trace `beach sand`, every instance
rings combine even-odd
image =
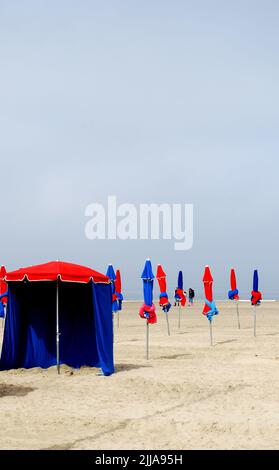
[[[220,315],[214,318],[213,332],[214,346],[210,348],[208,320],[201,315],[202,304],[197,302],[193,308],[182,309],[181,329],[178,331],[178,308],[172,309],[169,316],[170,320],[171,336],[167,337],[164,313],[158,308],[158,324],[150,326],[150,361],[145,360],[145,322],[137,314],[140,303],[126,302],[120,316],[120,329],[115,328],[115,359],[116,373],[110,377],[99,376],[97,369],[83,368],[77,371],[62,365],[61,376],[57,376],[56,369],[14,370],[0,373],[0,383],[1,449],[203,449],[278,449],[279,443],[279,303],[264,303],[257,311],[257,338],[253,337],[253,311],[249,303],[240,303],[241,331],[237,327],[235,304],[219,302]],[[3,331],[0,324],[1,339]]]

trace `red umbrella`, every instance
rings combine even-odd
[[[231,289],[229,292],[229,299],[232,300],[239,300],[239,293],[237,287],[236,277],[235,270],[233,269],[231,269],[230,280],[231,285]]]
[[[122,306],[123,296],[121,292],[122,288],[121,281],[121,276],[119,268],[116,272],[115,287],[115,294],[118,304],[118,310],[117,314],[118,324],[118,329],[119,327],[119,311],[122,310]]]
[[[166,279],[166,275],[161,265],[157,265],[157,273],[156,277],[159,285],[160,290],[160,294],[159,303],[163,310],[166,314],[167,327],[168,331],[168,335],[170,336],[170,332],[168,318],[168,313],[171,307],[171,305],[168,298],[167,292]]]
[[[236,303],[237,314],[238,324],[238,328],[240,329],[239,310],[238,299],[239,301],[239,292],[237,288],[237,284],[235,270],[233,269],[231,269],[230,278],[231,289],[228,293],[228,296],[229,300],[237,302]]]
[[[7,292],[8,291],[8,287],[6,281],[5,283],[4,278],[6,275],[6,271],[5,266],[1,266],[0,281],[0,296]],[[3,304],[7,304],[7,297],[3,297],[2,300],[2,302]]]
[[[205,298],[210,302],[214,301],[213,300],[213,279],[209,266],[206,266],[205,269],[203,279],[205,295]],[[206,302],[203,310],[203,314],[206,315],[210,310],[210,308]]]

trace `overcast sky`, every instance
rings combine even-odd
[[[157,262],[161,262],[168,274],[170,291],[175,287],[178,269],[184,270],[185,287],[193,287],[202,296],[201,276],[205,264],[210,264],[215,281],[216,297],[224,297],[229,287],[229,269],[236,267],[242,298],[251,292],[253,268],[259,268],[260,287],[265,297],[279,297],[278,254],[279,86],[279,2],[275,0],[101,0],[0,0],[0,144],[1,166],[1,261],[8,269],[58,259],[85,264],[104,272],[109,261],[122,270],[124,295],[133,299],[141,296],[140,274],[146,257],[150,257],[155,271]],[[85,207],[92,202],[106,203],[109,194],[116,195],[119,203],[194,203],[194,249],[186,252],[175,252],[172,241],[91,241],[85,238]]]

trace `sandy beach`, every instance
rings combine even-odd
[[[279,385],[279,303],[263,303],[257,314],[257,337],[253,338],[253,323],[252,310],[249,303],[240,303],[241,331],[237,327],[235,305],[223,302],[218,304],[221,314],[214,318],[213,334],[214,346],[210,348],[208,321],[201,315],[202,303],[196,303],[193,309],[187,308],[182,311],[181,329],[178,331],[178,309],[172,309],[169,316],[170,320],[171,336],[167,337],[165,316],[158,307],[158,324],[150,326],[150,361],[145,360],[145,323],[137,314],[139,303],[126,302],[120,317],[120,329],[115,328],[115,359],[116,373],[110,377],[99,376],[97,369],[84,368],[75,371],[63,365],[61,375],[57,376],[56,369],[13,370],[0,373],[0,383],[1,449],[221,449],[277,449],[279,445],[279,407],[278,403]]]

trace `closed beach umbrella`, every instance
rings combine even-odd
[[[183,285],[183,275],[182,271],[179,271],[178,276],[177,289],[176,287],[175,294],[175,301],[178,302],[179,306],[179,313],[178,326],[180,329],[181,319],[181,306],[184,307],[185,307],[187,300],[187,299],[184,292]]]
[[[114,315],[117,311],[118,313],[118,304],[115,292],[115,285],[116,275],[113,267],[112,264],[109,264],[107,270],[106,275],[110,280],[111,284],[112,302],[112,315],[114,318]],[[119,325],[119,320],[118,322],[118,327]]]
[[[231,288],[229,292],[228,293],[228,297],[230,301],[235,301],[236,303],[236,307],[238,323],[238,328],[240,329],[239,309],[239,292],[237,288],[237,284],[235,270],[233,269],[231,269],[230,278],[230,282]]]
[[[205,297],[205,303],[203,311],[203,313],[207,318],[209,320],[210,332],[210,340],[211,346],[213,345],[212,328],[212,324],[213,316],[219,314],[219,312],[213,299],[213,279],[209,266],[206,266],[205,269],[203,278]]]
[[[8,290],[8,288],[7,284],[4,280],[4,278],[6,275],[6,270],[5,266],[1,266],[0,279],[0,296],[4,296],[2,298],[2,302],[3,304],[7,304],[7,295],[5,296],[2,295],[5,294],[6,294]]]
[[[120,271],[119,268],[116,272],[115,287],[115,293],[116,299],[118,306],[118,313],[117,317],[118,321],[118,329],[119,327],[119,318],[120,316],[119,311],[123,309],[122,308],[123,296],[121,290],[122,292],[121,277]]]
[[[139,311],[140,317],[146,320],[146,358],[149,359],[149,324],[156,324],[157,320],[155,305],[153,303],[153,291],[154,275],[152,269],[151,260],[147,259],[142,273],[141,278],[143,282],[143,292],[144,302],[142,306]]]
[[[4,280],[4,278],[6,274],[6,270],[4,266],[1,266],[0,279],[0,318],[4,319],[3,320],[2,323],[2,326],[4,326],[5,310],[5,305],[7,305],[7,294],[8,288],[7,284]]]
[[[115,293],[115,285],[116,275],[113,267],[111,263],[108,267],[106,274],[107,278],[108,276],[111,282],[112,300],[112,312],[114,312],[118,311],[118,305]]]
[[[160,291],[159,302],[159,303],[166,315],[167,327],[169,337],[170,335],[169,323],[168,318],[168,313],[171,307],[171,305],[168,298],[166,282],[166,275],[161,265],[158,265],[157,270],[157,275],[156,275],[158,282]]]
[[[262,295],[260,291],[259,290],[259,280],[258,271],[256,270],[254,270],[253,279],[253,289],[251,293],[251,304],[254,308],[254,336],[256,336],[256,307],[260,306],[262,299]]]
[[[119,268],[116,272],[115,287],[115,294],[117,299],[118,305],[118,310],[122,310],[122,306],[123,298],[122,291],[121,276]]]

